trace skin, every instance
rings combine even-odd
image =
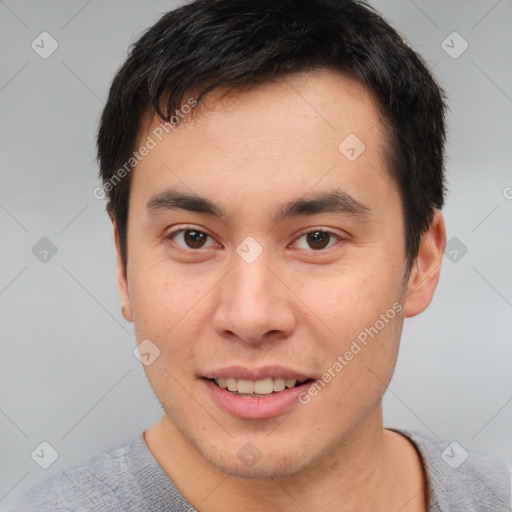
[[[147,338],[160,348],[160,356],[143,368],[165,412],[160,422],[145,431],[145,440],[153,455],[188,501],[200,511],[282,511],[295,510],[352,511],[426,511],[425,476],[419,455],[407,438],[383,428],[381,400],[394,370],[404,318],[419,314],[429,305],[437,284],[446,236],[442,214],[436,210],[430,229],[424,234],[414,266],[406,277],[404,223],[400,197],[386,168],[384,133],[375,104],[369,92],[354,80],[335,71],[321,70],[240,91],[217,89],[188,117],[158,143],[133,171],[129,204],[127,266],[121,262],[116,225],[113,230],[118,250],[117,272],[124,317],[134,323],[138,343]],[[396,303],[404,308],[306,405],[295,403],[286,414],[266,419],[240,419],[222,410],[212,400],[201,378],[207,371],[232,365],[256,368],[274,364],[292,368],[318,380],[363,330],[373,324]],[[271,218],[278,204],[339,187],[370,209],[367,215],[325,212],[292,217],[277,223]],[[228,214],[225,218],[179,209],[150,213],[146,206],[151,198],[170,187],[203,196],[222,206]],[[349,161],[337,148],[348,134],[356,134],[366,148],[355,161]],[[168,237],[172,232],[185,227],[209,234],[204,248],[190,249],[183,236]],[[264,252],[252,263],[245,262],[235,250],[248,235],[257,240]],[[333,232],[327,248],[312,249],[304,232],[314,229]],[[250,441],[262,456],[255,465],[247,466],[236,455]],[[139,145],[152,133],[159,121],[148,113],[141,121]]]

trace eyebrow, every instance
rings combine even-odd
[[[338,213],[361,217],[369,217],[372,212],[371,208],[357,200],[340,188],[331,190],[313,193],[278,206],[273,217],[273,222],[281,222],[289,218],[320,213]],[[150,214],[154,214],[179,209],[211,215],[222,219],[228,217],[226,210],[221,206],[204,197],[172,189],[168,189],[151,198],[147,203],[146,208]]]

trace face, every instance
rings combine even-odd
[[[367,91],[354,80],[332,71],[288,77],[283,81],[236,93],[218,89],[168,134],[158,129],[158,119],[144,119],[137,148],[152,137],[156,144],[133,170],[129,205],[127,267],[119,266],[118,278],[126,317],[134,322],[138,344],[149,338],[153,362],[144,367],[151,385],[169,418],[187,441],[216,468],[243,477],[286,476],[308,468],[345,443],[357,429],[371,429],[379,419],[381,399],[394,369],[406,303],[404,231],[400,197],[386,168],[383,131],[375,104]]]

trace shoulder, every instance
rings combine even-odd
[[[141,443],[138,436],[126,446],[107,453],[98,453],[92,456],[85,465],[60,472],[47,479],[29,490],[9,508],[6,512],[83,512],[93,510],[100,510],[104,512],[127,510],[122,503],[125,496],[131,496],[132,500],[137,497],[137,483],[133,476],[126,453],[129,448],[134,449]]]
[[[429,511],[433,512],[451,510],[507,512],[511,511],[511,473],[504,463],[493,457],[467,450],[456,441],[448,442],[415,430],[393,429],[408,438],[416,447],[422,459],[427,477],[430,503]]]

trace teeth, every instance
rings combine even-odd
[[[281,378],[274,378],[274,391],[279,392],[279,391],[283,391],[285,388],[285,379]]]
[[[230,391],[237,391],[237,384],[238,380],[233,378],[228,378],[226,379],[227,383],[227,389]]]
[[[237,387],[237,391],[241,393],[253,393],[255,392],[260,393],[260,391],[256,391],[255,388],[255,381],[242,379],[238,379]],[[256,382],[260,382],[262,381],[258,381]]]
[[[254,381],[254,388],[253,392],[259,394],[269,394],[273,392],[274,390],[274,382],[272,378],[266,378],[266,379]]]
[[[237,392],[243,394],[249,394],[268,395],[274,392],[278,392],[282,391],[286,388],[292,388],[296,385],[297,381],[293,379],[273,378],[267,378],[255,381],[253,380],[229,378],[219,378],[214,381],[222,388],[233,392]]]

